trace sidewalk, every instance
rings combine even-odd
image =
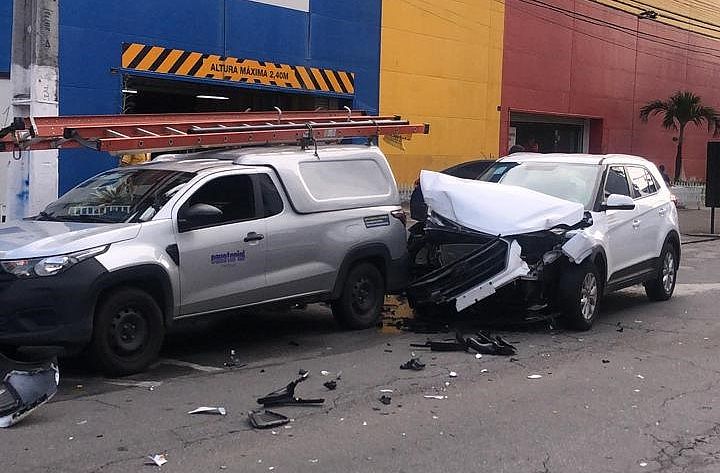
[[[683,234],[690,234],[699,233],[708,234],[710,231],[710,209],[708,208],[698,210],[692,209],[679,209],[678,212],[680,228]],[[715,229],[716,233],[720,233],[720,209],[716,209],[716,216]]]

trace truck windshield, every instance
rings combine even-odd
[[[519,163],[507,162],[498,162],[489,168],[478,180],[513,185],[529,189],[563,199],[583,204],[587,211],[592,207],[594,200],[599,174],[599,165],[586,164],[542,162],[523,162]]]
[[[37,220],[46,220],[80,222],[115,223],[150,220],[161,207],[178,191],[194,177],[195,173],[168,170],[141,168],[119,168],[99,174],[84,182],[47,206],[40,214],[31,218]]]

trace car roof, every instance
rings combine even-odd
[[[507,161],[512,162],[544,162],[599,165],[604,164],[639,164],[646,165],[650,162],[642,157],[624,154],[587,154],[555,153],[516,153],[503,157],[498,161],[503,162]]]
[[[254,146],[239,148],[205,150],[191,153],[171,153],[158,156],[151,161],[137,165],[157,169],[201,173],[233,168],[239,165],[251,167],[294,161],[300,158],[306,158],[309,153],[314,153],[315,148],[313,147],[304,150],[296,145],[280,145],[278,146]],[[370,148],[366,145],[326,145],[317,147],[318,152],[332,154],[344,154],[351,157],[359,152],[365,152]]]

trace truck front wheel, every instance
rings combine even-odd
[[[139,289],[127,287],[114,290],[100,301],[95,314],[92,340],[90,346],[92,360],[104,374],[113,376],[137,373],[146,369],[157,357],[163,342],[164,332],[162,313],[155,300],[147,293]]]
[[[371,327],[379,323],[381,309],[384,302],[385,282],[382,274],[374,264],[363,262],[351,268],[344,283],[341,297],[332,303],[332,311],[335,318],[342,327],[350,329],[362,329]]]

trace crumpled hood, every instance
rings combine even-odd
[[[493,235],[514,235],[550,229],[563,224],[571,226],[582,220],[584,213],[584,205],[516,186],[458,178],[440,173],[423,170],[421,174],[421,187],[424,198],[430,210],[465,227],[481,232]]]
[[[125,223],[111,224],[60,222],[43,221],[11,221],[0,225],[0,260],[42,257],[65,254],[134,238],[139,232],[141,224],[137,223]]]

